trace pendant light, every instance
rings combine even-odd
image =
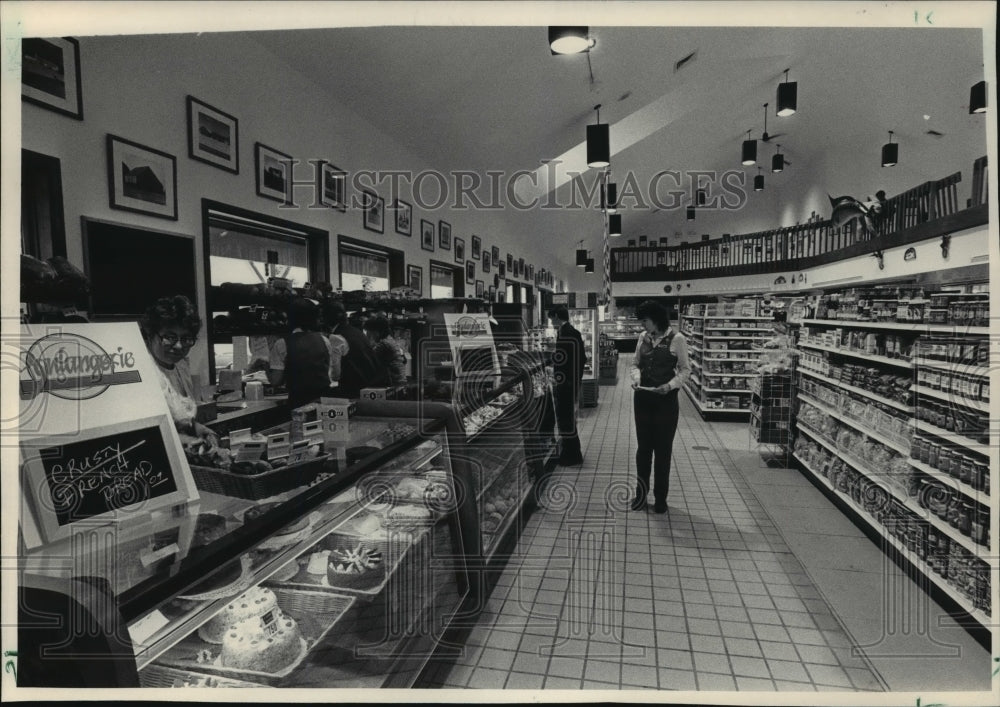
[[[697,205],[702,206],[706,205],[707,201],[707,191],[703,188],[699,188],[697,191]]]
[[[588,26],[548,26],[548,33],[551,54],[573,54],[587,51],[595,45],[595,41],[588,36]]]
[[[611,214],[608,219],[609,223],[609,237],[620,237],[622,234],[622,214]]]
[[[754,178],[754,191],[760,192],[764,190],[764,176],[760,172],[760,167],[758,167],[758,174]]]
[[[892,143],[892,139],[893,131],[889,131],[889,142],[883,145],[881,163],[882,167],[888,167],[895,166],[898,162],[898,143]]]
[[[742,165],[752,165],[756,164],[757,152],[757,141],[754,139],[750,139],[751,130],[748,130],[748,138],[742,142]]]
[[[695,220],[695,209],[693,206],[689,205],[686,210],[686,218],[689,222]]]
[[[588,258],[586,262],[584,272],[588,274],[594,273],[595,269],[595,262],[594,258]]]
[[[588,255],[587,250],[582,248],[583,241],[582,239],[579,243],[581,247],[576,250],[576,265],[579,267],[584,267],[586,263]]]
[[[969,111],[970,114],[981,113],[985,113],[987,109],[987,99],[986,84],[985,80],[973,85],[970,92]]]
[[[784,165],[784,156],[780,152],[780,144],[778,144],[776,154],[772,156],[771,169],[772,173],[779,173],[783,171]]]
[[[602,190],[601,197],[601,206],[602,210],[606,210],[608,214],[613,214],[617,213],[618,207],[618,199],[617,184],[609,181]]]
[[[797,109],[797,82],[788,82],[788,73],[791,69],[785,69],[785,82],[779,84],[777,89],[776,112],[777,116],[786,117],[795,113]]]
[[[600,124],[599,112],[601,104],[594,107],[597,114],[597,124],[587,126],[586,132],[587,152],[587,163],[589,167],[596,168],[607,167],[610,163],[609,124]]]

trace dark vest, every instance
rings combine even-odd
[[[645,340],[641,343],[637,353],[640,357],[639,369],[641,374],[640,386],[654,387],[668,383],[675,375],[675,371],[678,359],[670,350],[670,345],[676,332],[672,331],[661,340],[658,345],[652,346]]]
[[[295,332],[286,338],[287,350],[285,369],[285,376],[288,393],[289,403],[294,407],[306,404],[327,393],[330,387],[329,372],[329,351],[321,333],[315,332]]]

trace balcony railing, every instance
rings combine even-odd
[[[798,270],[921,240],[943,233],[984,224],[988,221],[986,164],[988,159],[984,156],[975,161],[973,168],[972,192],[965,209],[959,210],[958,185],[962,178],[961,172],[922,184],[887,200],[880,215],[874,220],[874,234],[870,235],[854,221],[836,229],[829,220],[817,220],[803,224],[754,233],[705,239],[698,243],[674,246],[656,245],[612,248],[611,253],[611,279],[618,282],[704,278]]]

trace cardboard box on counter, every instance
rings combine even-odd
[[[346,420],[353,415],[357,407],[356,401],[345,398],[321,397],[318,408],[320,418],[324,420],[331,420],[335,419]]]

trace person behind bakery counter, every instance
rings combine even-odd
[[[393,336],[389,320],[384,317],[373,317],[365,320],[364,327],[372,346],[378,366],[378,370],[375,380],[371,385],[376,386],[405,384],[407,379],[407,365],[405,353]]]
[[[270,356],[269,380],[274,387],[283,385],[287,388],[289,405],[299,407],[326,395],[334,395],[330,379],[331,342],[320,331],[320,310],[318,304],[306,298],[296,297],[288,304],[288,324],[291,331],[285,338],[276,340]]]
[[[186,296],[177,295],[161,298],[148,308],[139,322],[142,334],[150,353],[156,364],[156,371],[171,415],[179,432],[204,439],[214,446],[219,442],[214,432],[195,420],[199,395],[190,371],[188,356],[190,350],[197,341],[202,322],[193,304]]]
[[[364,333],[348,322],[347,312],[342,302],[338,300],[329,300],[324,303],[323,313],[324,325],[328,328],[329,334],[341,337],[347,342],[347,352],[343,354],[340,360],[340,376],[336,395],[340,397],[357,397],[360,393],[361,388],[372,385],[377,373],[377,365],[372,348]]]

